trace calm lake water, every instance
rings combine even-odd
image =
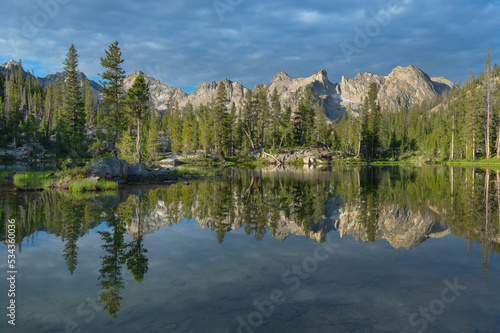
[[[491,170],[426,166],[422,168],[401,167],[265,170],[230,169],[223,180],[199,181],[156,188],[132,187],[108,195],[92,196],[52,192],[11,195],[8,191],[13,185],[5,181],[0,182],[0,213],[2,220],[15,219],[17,241],[16,328],[7,325],[8,283],[5,278],[7,270],[6,222],[1,224],[0,266],[3,319],[0,325],[0,332],[399,332],[498,332],[500,328],[500,171]]]

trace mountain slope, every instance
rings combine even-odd
[[[296,110],[300,101],[304,96],[307,87],[311,88],[312,92],[318,95],[320,104],[324,107],[327,118],[334,119],[342,117],[344,110],[340,104],[340,97],[337,93],[337,85],[329,81],[326,70],[320,70],[319,72],[309,77],[292,79],[288,74],[282,71],[277,74],[273,79],[271,83],[268,87],[268,95],[269,99],[275,88],[280,98],[282,107],[290,106],[294,112]]]
[[[425,73],[415,66],[411,65],[407,67],[397,67],[387,76],[383,76],[366,73],[362,75],[358,74],[355,78],[351,79],[342,78],[342,81],[339,86],[339,93],[344,100],[343,106],[351,102],[356,109],[361,102],[361,99],[365,97],[368,91],[369,85],[374,82],[379,86],[378,102],[379,102],[383,110],[396,111],[401,107],[408,107],[425,101],[430,102],[439,96],[447,94],[457,87],[453,82],[441,77],[432,79]]]
[[[146,75],[146,74],[140,71],[136,71],[131,75],[127,76],[124,81],[124,87],[127,92],[132,86],[137,76],[142,75],[145,79],[145,81],[149,89],[150,93],[150,101],[155,108],[162,111],[169,108],[169,103],[172,103],[172,108],[177,101],[180,105],[189,97],[186,93],[179,88],[172,88],[165,84],[163,84],[159,81]]]
[[[318,101],[324,108],[326,117],[331,120],[338,119],[344,115],[349,104],[355,111],[359,108],[363,98],[367,95],[370,84],[375,82],[380,88],[378,99],[382,109],[395,112],[401,107],[409,107],[426,101],[430,102],[439,96],[447,94],[457,87],[454,83],[442,77],[432,78],[415,66],[411,65],[407,67],[396,67],[387,77],[370,73],[358,74],[351,80],[343,76],[339,84],[330,82],[326,70],[321,70],[307,78],[291,78],[287,73],[280,71],[272,80],[270,84],[264,85],[269,99],[274,90],[277,91],[283,108],[290,106],[294,112],[308,87],[319,97]],[[124,85],[126,92],[131,87],[136,77],[140,74],[144,76],[150,90],[150,96],[152,104],[157,110],[163,111],[178,103],[182,109],[190,102],[195,109],[202,105],[210,103],[216,96],[218,85],[224,81],[229,105],[234,102],[238,110],[243,107],[244,97],[248,89],[239,83],[226,79],[220,81],[204,82],[192,94],[188,95],[180,88],[173,88],[139,71],[137,71],[125,78]],[[55,73],[39,79],[42,84],[54,83],[62,79],[62,73]],[[4,63],[0,68],[0,73],[11,72],[18,69],[19,64],[11,59],[9,63]],[[100,97],[102,87],[96,82],[89,80],[92,92]],[[80,81],[87,79],[86,75],[79,72],[78,77]],[[31,75],[27,71],[24,75]]]
[[[83,83],[83,81],[88,80],[90,85],[91,92],[101,98],[101,92],[102,86],[98,83],[92,80],[89,80],[85,74],[81,72],[77,72],[77,77],[80,82]],[[57,72],[54,74],[50,74],[45,77],[37,77],[41,85],[46,85],[51,83],[54,84],[62,79],[63,75],[61,72]],[[19,63],[11,59],[7,64],[7,62],[0,66],[0,74],[5,73],[13,72],[19,70]],[[32,74],[24,70],[24,76],[32,75]]]
[[[185,107],[187,103],[191,103],[195,108],[203,104],[208,104],[211,100],[216,98],[218,88],[219,84],[224,83],[225,87],[226,95],[229,101],[228,105],[234,102],[238,110],[243,106],[243,100],[246,93],[249,90],[243,86],[239,83],[226,79],[224,79],[217,83],[214,81],[207,83],[206,82],[200,85],[184,102],[180,104],[183,107]]]

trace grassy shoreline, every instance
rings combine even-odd
[[[90,170],[80,167],[56,171],[35,171],[21,172],[12,176],[13,185],[18,188],[48,188],[67,191],[75,193],[116,191],[120,185],[115,181],[95,180],[89,178]],[[337,158],[329,161],[316,164],[317,167],[328,166],[333,167],[338,166],[351,167],[382,166],[389,166],[408,165],[412,166],[435,165],[444,165],[462,167],[469,167],[488,168],[500,170],[500,159],[494,158],[490,159],[462,160],[442,160],[428,161],[414,157],[398,160],[386,159],[364,160],[352,158]],[[272,161],[266,158],[258,158],[243,156],[236,156],[217,160],[204,158],[183,161],[188,168],[176,168],[176,175],[179,181],[185,180],[186,176],[199,177],[214,177],[218,175],[223,167],[258,167],[273,166]],[[285,166],[303,167],[308,165],[299,160]],[[196,168],[210,165],[211,170],[201,170]],[[8,174],[4,172],[1,176]]]
[[[113,181],[104,181],[102,180],[96,181],[85,179],[83,175],[76,175],[80,169],[76,168],[65,171],[31,171],[18,173],[12,176],[12,180],[15,187],[22,188],[50,188],[62,190],[67,190],[70,192],[95,192],[110,191],[118,189],[118,183]]]

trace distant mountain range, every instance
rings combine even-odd
[[[407,67],[397,67],[387,76],[383,76],[369,73],[359,74],[351,79],[343,77],[340,83],[332,83],[328,78],[327,73],[324,69],[307,78],[292,78],[286,73],[281,71],[273,78],[270,84],[264,84],[269,97],[276,88],[280,98],[282,106],[291,106],[292,110],[296,110],[299,102],[304,95],[307,87],[311,87],[312,91],[316,93],[328,119],[332,120],[341,118],[350,104],[354,110],[359,108],[362,100],[367,94],[370,85],[373,81],[378,85],[380,90],[378,100],[384,110],[395,111],[401,107],[409,107],[426,101],[430,102],[440,96],[450,93],[458,85],[443,77],[432,78],[415,66],[411,65]],[[234,102],[238,110],[243,107],[245,94],[248,89],[239,83],[226,79],[217,82],[203,83],[190,96],[179,88],[172,88],[138,70],[124,79],[124,86],[126,90],[130,88],[138,75],[143,74],[150,90],[151,101],[156,110],[163,111],[168,108],[169,103],[178,103],[181,108],[190,103],[195,107],[209,103],[216,95],[218,85],[224,81],[229,105]],[[53,83],[61,79],[62,73],[55,73],[39,79],[43,84]],[[0,72],[17,70],[19,64],[13,60],[0,66]],[[96,81],[88,80],[94,94],[100,95],[101,86]],[[78,74],[81,81],[88,79],[83,72]]]
[[[78,72],[77,76],[81,83],[86,80],[89,81],[89,85],[93,94],[99,97],[101,96],[101,92],[102,86],[98,83],[92,80],[89,80],[86,75],[82,72]],[[59,81],[60,81],[62,77],[62,73],[57,72],[54,74],[50,74],[44,77],[38,77],[39,82],[43,85],[46,85],[51,83],[54,84]],[[0,73],[17,71],[19,67],[19,63],[11,59],[9,63],[4,63],[0,68]],[[31,73],[24,71],[25,78],[28,75],[32,75]]]

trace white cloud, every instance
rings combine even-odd
[[[303,11],[305,12],[300,12],[298,15],[298,20],[302,22],[310,24],[311,23],[315,23],[319,21],[321,17],[321,16],[318,12],[314,11]]]

